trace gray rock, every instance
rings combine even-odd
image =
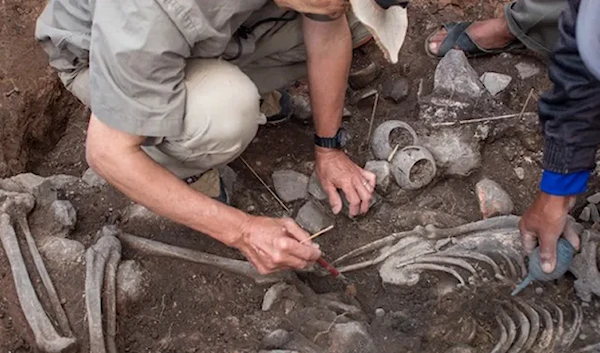
[[[292,286],[284,282],[280,282],[275,284],[268,289],[263,298],[262,309],[264,311],[270,311],[276,303],[280,301],[283,297],[284,292],[291,288]]]
[[[480,78],[480,80],[491,95],[494,96],[505,89],[509,85],[512,80],[512,77],[507,75],[502,74],[493,72],[485,72]]]
[[[591,209],[589,205],[585,207],[584,208],[580,214],[579,217],[579,219],[585,222],[589,221],[591,217]]]
[[[275,190],[278,196],[285,202],[290,202],[301,199],[305,199],[307,197],[307,193],[309,178],[305,175],[292,170],[279,170],[272,173],[272,178]]]
[[[316,171],[313,171],[309,180],[308,191],[308,193],[314,197],[316,199],[320,201],[326,200],[328,198],[327,194],[323,189],[321,185],[318,177],[316,173]]]
[[[430,135],[422,138],[422,143],[431,153],[436,161],[438,167],[445,170],[446,175],[463,177],[469,175],[481,166],[481,159],[480,146],[478,142],[471,140],[472,134],[466,129],[455,128],[451,129],[444,129],[435,131]]]
[[[295,219],[298,224],[303,228],[310,233],[315,233],[333,224],[333,221],[318,205],[311,201],[307,201],[300,209]]]
[[[291,339],[291,337],[288,331],[282,329],[278,329],[265,336],[261,342],[261,347],[264,349],[276,349],[284,347]]]
[[[381,67],[377,64],[375,62],[371,62],[368,66],[356,71],[349,74],[348,81],[350,85],[353,89],[360,89],[365,87],[376,79],[380,75],[381,71]]]
[[[434,89],[439,92],[453,93],[457,95],[463,95],[470,98],[478,98],[483,94],[485,89],[479,78],[476,71],[470,65],[466,56],[462,51],[453,49],[446,54],[439,62],[434,75]]]
[[[375,345],[372,338],[368,332],[366,325],[363,323],[354,321],[353,322],[338,324],[334,325],[329,335],[331,343],[329,349],[329,353],[378,353],[379,349]]]
[[[540,70],[537,66],[523,62],[518,63],[514,66],[517,70],[521,79],[526,79],[536,75],[540,72]]]
[[[391,183],[392,177],[390,164],[386,161],[370,161],[365,164],[364,169],[373,173],[376,175],[376,190],[381,193],[386,194],[389,190]]]
[[[590,204],[586,207],[589,207],[591,212],[590,214],[591,218],[591,219],[594,223],[596,222],[600,222],[600,214],[596,205],[594,204]]]
[[[82,262],[84,257],[85,249],[84,245],[77,241],[61,237],[49,236],[42,238],[39,249],[41,254],[44,256],[47,261],[60,269],[64,271],[69,271],[73,266]]]
[[[388,99],[392,99],[394,102],[399,103],[406,99],[408,97],[410,89],[410,82],[407,78],[404,77],[396,79],[393,78],[389,79],[383,84],[381,89],[383,98]]]
[[[58,174],[60,175],[54,175],[46,178],[47,181],[49,181],[53,188],[57,190],[61,190],[65,188],[70,185],[78,184],[81,180],[81,179],[75,176],[62,174]]]
[[[47,206],[57,200],[57,192],[52,186],[52,184],[43,177],[30,173],[15,175],[9,180],[19,185],[20,189],[19,191],[31,194],[35,197],[36,203],[43,206]]]
[[[525,170],[521,167],[517,167],[513,169],[517,177],[521,180],[523,180],[525,177]]]
[[[138,261],[130,260],[126,260],[119,264],[117,275],[117,303],[121,308],[125,308],[129,304],[139,302],[143,297],[145,293],[145,283],[146,273]]]
[[[479,181],[476,185],[476,191],[479,201],[480,209],[483,215],[483,218],[489,218],[494,216],[511,214],[514,208],[514,205],[509,195],[499,184],[492,180],[486,178]]]
[[[88,168],[82,177],[82,181],[91,187],[97,187],[99,188],[104,186],[108,183],[91,168]]]
[[[291,96],[291,103],[293,111],[293,117],[303,122],[307,122],[311,120],[312,116],[312,111],[310,102],[309,97],[302,94],[295,94]]]
[[[231,193],[235,192],[236,191],[237,179],[237,173],[230,167],[226,165],[218,168],[219,173],[224,183],[227,190]]]
[[[50,209],[51,214],[53,218],[53,223],[49,226],[52,228],[54,235],[58,235],[67,236],[70,231],[74,229],[77,221],[77,214],[75,209],[72,204],[68,201],[64,200],[56,200],[51,204]]]
[[[592,195],[587,198],[588,203],[596,204],[600,203],[600,193],[595,193],[597,194]]]

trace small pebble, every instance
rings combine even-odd
[[[255,211],[255,206],[253,205],[251,205],[247,207],[247,212],[250,213],[254,211]]]
[[[62,298],[60,302],[63,306],[64,305],[67,303],[67,300],[64,298]]]
[[[542,295],[543,293],[543,288],[539,287],[536,287],[535,289],[535,293],[539,295]]]
[[[382,318],[381,317],[385,316],[385,310],[381,308],[377,308],[375,311],[375,313],[376,317]]]
[[[516,167],[514,170],[515,173],[520,180],[523,180],[525,177],[525,170],[521,167]]]
[[[580,220],[586,222],[590,220],[591,214],[591,210],[589,206],[586,206],[582,211],[579,217]]]
[[[587,198],[587,200],[589,203],[596,204],[600,203],[600,193],[597,193]]]
[[[582,341],[587,339],[587,335],[585,334],[580,334],[579,337],[580,341],[581,339]]]

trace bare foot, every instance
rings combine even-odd
[[[507,23],[504,17],[500,18],[474,22],[467,30],[470,37],[476,44],[485,49],[490,49],[501,48],[505,46],[515,39],[514,35],[509,31]],[[447,33],[446,29],[442,28],[439,32],[434,35],[430,40],[429,49],[433,54],[437,54],[441,44],[446,37]],[[454,49],[461,49],[457,47]]]

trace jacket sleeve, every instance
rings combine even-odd
[[[569,5],[562,14],[559,21],[560,36],[554,50],[549,66],[549,76],[554,86],[541,97],[538,107],[541,125],[545,140],[543,166],[544,172],[540,186],[543,191],[555,195],[572,195],[584,192],[591,172],[595,167],[596,153],[600,140],[600,38],[600,23],[597,19],[600,15],[600,0],[569,0]]]

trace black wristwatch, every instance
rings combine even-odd
[[[347,133],[345,129],[341,127],[333,137],[321,137],[315,134],[314,137],[314,141],[317,146],[325,148],[342,149],[346,145],[347,139]]]

